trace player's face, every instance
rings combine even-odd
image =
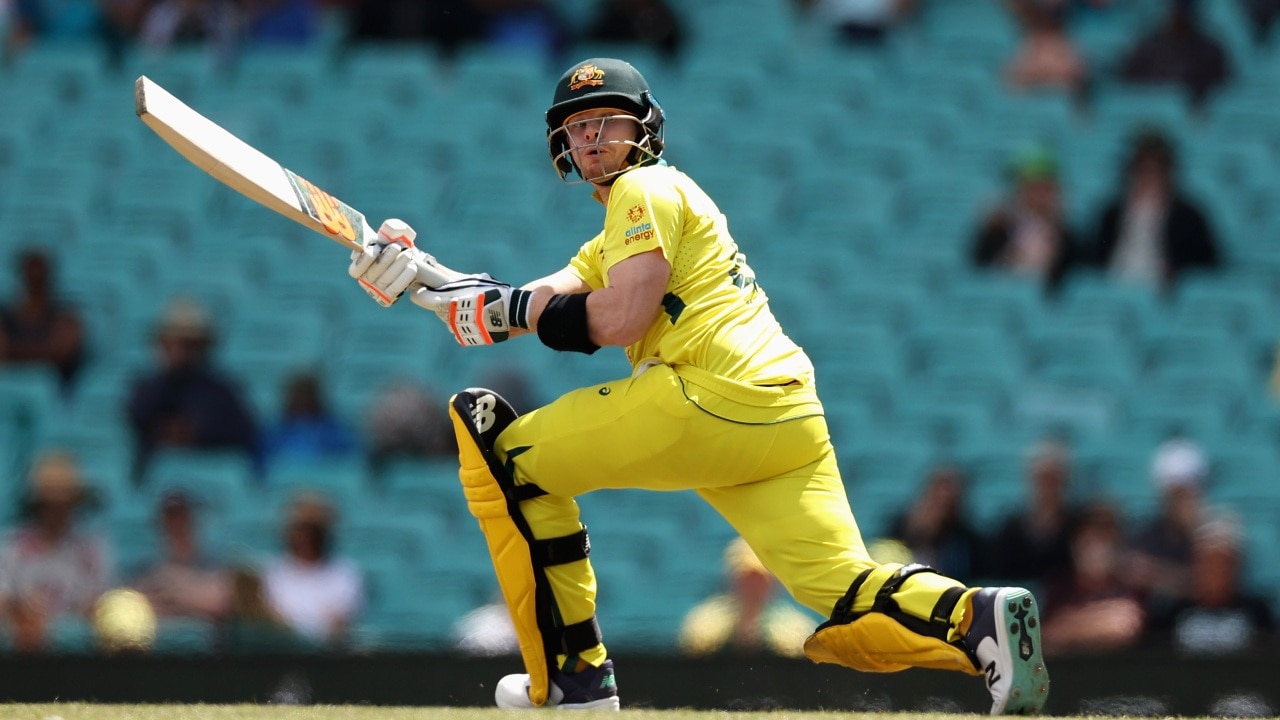
[[[567,135],[573,161],[580,170],[582,177],[589,181],[602,180],[615,174],[627,167],[627,159],[636,142],[640,127],[638,119],[617,109],[592,109],[572,115],[566,120],[563,130]]]

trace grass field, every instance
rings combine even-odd
[[[0,716],[6,720],[507,720],[520,716],[520,712],[485,708],[331,706],[227,705],[146,705],[66,703],[62,704],[0,704]],[[985,716],[939,713],[871,713],[782,711],[764,712],[743,712],[676,710],[623,710],[620,716],[625,720],[835,720],[951,720]],[[608,717],[593,713],[592,717]]]

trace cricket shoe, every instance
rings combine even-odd
[[[1038,714],[1048,697],[1049,678],[1040,647],[1039,612],[1031,592],[1022,588],[1006,587],[1002,588],[983,588],[973,595],[971,602],[972,621],[963,641],[979,669],[983,672],[993,702],[991,715]]]
[[[566,673],[558,669],[552,670],[547,702],[541,707],[571,710],[619,710],[620,702],[617,691],[612,660],[606,660],[601,667],[590,667],[578,673]],[[497,707],[507,709],[536,709],[529,697],[530,676],[526,674],[512,674],[503,677],[497,685],[495,696]]]

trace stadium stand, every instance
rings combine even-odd
[[[1234,84],[1195,116],[1177,91],[1121,88],[1103,80],[1086,115],[1061,96],[1009,93],[996,70],[1017,40],[998,1],[932,3],[919,22],[875,49],[844,47],[782,0],[680,3],[700,41],[687,57],[668,66],[650,51],[582,44],[570,54],[622,53],[649,74],[669,115],[669,160],[698,179],[724,209],[780,320],[814,359],[851,500],[868,539],[880,534],[935,460],[958,457],[969,469],[976,518],[997,519],[1022,498],[1022,452],[1041,433],[1062,428],[1079,444],[1084,489],[1138,517],[1153,510],[1147,466],[1154,446],[1173,429],[1192,432],[1214,461],[1212,496],[1245,514],[1252,582],[1280,599],[1280,403],[1268,389],[1280,296],[1280,108],[1273,100],[1280,55],[1249,42],[1236,2],[1205,3],[1242,71]],[[557,185],[542,148],[541,112],[559,69],[474,47],[448,63],[417,45],[248,52],[226,73],[199,49],[130,56],[124,68],[108,69],[94,48],[35,45],[0,76],[0,261],[31,243],[61,247],[62,284],[87,318],[93,359],[69,399],[41,367],[0,366],[0,501],[9,520],[32,448],[71,447],[102,491],[102,517],[126,562],[145,551],[139,533],[165,482],[178,480],[201,491],[237,544],[259,554],[277,548],[279,508],[286,490],[313,485],[335,495],[343,512],[339,543],[368,572],[371,600],[353,641],[360,650],[442,647],[450,622],[492,594],[491,571],[448,460],[393,462],[375,472],[361,461],[272,469],[260,479],[246,457],[166,451],[133,486],[121,403],[128,378],[147,363],[152,319],[172,295],[195,295],[212,308],[222,330],[219,362],[243,380],[260,415],[276,409],[283,379],[297,368],[319,368],[340,414],[359,427],[385,367],[444,392],[479,383],[487,371],[519,361],[545,397],[622,373],[619,353],[567,358],[507,347],[463,352],[425,318],[421,333],[403,334],[404,307],[382,316],[345,277],[346,255],[198,174],[136,122],[129,101],[132,79],[145,72],[230,129],[375,218],[400,216],[418,228],[420,241],[446,263],[517,281],[549,272],[595,232],[599,214]],[[1124,140],[1135,127],[1155,120],[1186,148],[1184,173],[1221,230],[1228,269],[1186,277],[1167,295],[1079,272],[1051,299],[1032,283],[969,267],[968,229],[1002,185],[1002,163],[1023,142],[1045,139],[1061,154],[1069,213],[1084,226],[1113,187]],[[718,583],[719,553],[733,532],[693,495],[616,491],[582,498],[602,585],[600,618],[612,643],[669,648],[682,614]],[[1114,3],[1107,16],[1082,20],[1075,39],[1093,63],[1110,63],[1151,15],[1143,3]],[[214,644],[209,626],[166,626],[157,649],[204,652]],[[83,652],[90,641],[85,627],[59,626],[56,649]],[[817,283],[839,298],[820,318],[811,309]],[[13,288],[0,276],[0,299]]]

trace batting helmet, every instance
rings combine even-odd
[[[612,58],[594,58],[577,63],[564,73],[556,87],[552,103],[546,114],[549,153],[562,180],[575,168],[569,156],[570,145],[566,133],[560,132],[566,120],[576,113],[591,109],[616,108],[638,119],[642,135],[636,139],[629,161],[632,166],[656,160],[663,151],[663,111],[654,98],[645,79],[639,71],[627,62]]]

